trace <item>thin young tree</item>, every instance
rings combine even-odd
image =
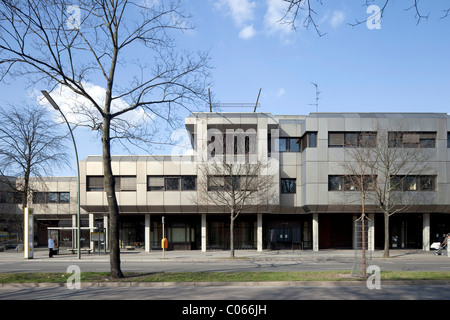
[[[375,144],[372,139],[360,143],[359,147],[348,148],[349,161],[345,166],[350,175],[357,176],[356,183],[360,182],[359,188],[364,185],[362,176],[359,172],[363,172],[370,184],[370,190],[366,188],[362,200],[370,203],[378,208],[383,213],[384,219],[384,250],[383,257],[389,257],[390,240],[389,225],[389,218],[396,213],[405,211],[414,205],[430,202],[432,197],[429,192],[420,192],[432,190],[431,181],[422,181],[421,176],[431,178],[435,171],[430,163],[432,152],[428,145],[422,145],[417,132],[402,131],[401,126],[393,127],[389,129],[377,126],[377,136]]]
[[[111,162],[111,143],[121,138],[129,142],[137,141],[138,146],[146,145],[147,150],[152,144],[154,131],[148,129],[149,122],[160,118],[171,126],[176,126],[176,108],[190,109],[201,99],[207,101],[207,88],[209,84],[209,59],[207,54],[201,52],[193,53],[179,49],[175,46],[177,33],[190,30],[189,16],[184,12],[181,1],[136,1],[118,0],[108,1],[98,0],[73,2],[64,0],[28,0],[24,1],[7,0],[0,2],[0,79],[7,76],[27,78],[39,90],[45,89],[54,95],[69,91],[76,102],[69,111],[77,116],[70,117],[75,124],[88,126],[99,133],[102,144],[104,182],[109,211],[110,263],[112,277],[123,277],[120,264],[119,227],[119,214]]]
[[[269,209],[276,194],[276,185],[271,169],[270,161],[258,159],[256,152],[256,131],[251,132],[247,137],[248,132],[240,130],[228,130],[226,135],[217,130],[208,130],[209,143],[206,160],[201,162],[198,166],[198,180],[199,190],[196,201],[199,206],[207,206],[212,209],[221,212],[228,212],[230,219],[230,257],[235,257],[234,227],[236,219],[242,214],[250,212],[262,212]]]

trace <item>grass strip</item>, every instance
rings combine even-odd
[[[82,282],[113,282],[117,281],[128,282],[249,282],[256,281],[260,282],[269,281],[334,281],[357,280],[362,280],[364,279],[352,277],[350,271],[307,271],[303,272],[169,272],[147,273],[124,273],[125,277],[121,279],[112,279],[108,272],[82,272],[80,277]],[[0,273],[0,283],[65,283],[72,274],[68,273],[48,273],[40,272],[38,273]],[[381,273],[381,280],[450,280],[450,272],[426,271],[386,271]]]

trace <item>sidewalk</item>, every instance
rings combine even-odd
[[[311,250],[264,250],[260,252],[253,250],[235,250],[235,259],[246,259],[256,261],[314,261],[318,262],[323,261],[338,261],[352,259],[355,257],[355,250],[321,250],[316,252]],[[203,252],[199,250],[183,251],[165,251],[163,260],[163,252],[160,250],[149,252],[139,249],[134,250],[127,250],[121,251],[121,262],[134,261],[161,261],[168,260],[172,261],[201,262],[220,262],[230,258],[230,252],[227,250],[214,250]],[[401,260],[411,260],[422,261],[447,258],[440,256],[435,256],[432,252],[428,252],[417,249],[396,249],[390,251],[390,259]],[[7,250],[0,253],[0,262],[15,261],[21,261],[25,260],[23,252],[17,252],[14,250]],[[88,261],[109,261],[109,253],[81,253],[81,260]],[[60,261],[79,261],[77,255],[67,252],[61,247],[61,254],[55,255],[53,259]],[[33,260],[48,260],[48,249],[44,248],[34,248]],[[382,250],[376,250],[367,254],[372,256],[372,260],[384,259]]]

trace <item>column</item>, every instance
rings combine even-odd
[[[202,252],[206,252],[207,243],[207,239],[206,220],[206,214],[202,214],[201,217],[201,247]]]
[[[263,229],[262,218],[262,214],[257,214],[257,251],[260,252],[262,251],[263,247]]]
[[[72,215],[72,229],[73,227],[72,232],[72,249],[74,249],[76,248],[77,240],[77,230],[75,228],[77,228],[77,215]]]
[[[369,213],[368,216],[370,222],[370,226],[368,232],[368,239],[369,245],[368,250],[373,252],[375,249],[375,214],[373,213]]]
[[[314,213],[313,215],[312,222],[312,234],[313,240],[312,238],[313,244],[313,251],[319,251],[319,218],[318,213]]]
[[[428,213],[424,213],[423,216],[423,237],[422,246],[424,251],[429,251],[430,249],[430,214]]]
[[[150,214],[146,213],[148,214],[145,214],[145,252],[150,252],[151,250],[151,223]]]
[[[358,218],[358,216],[357,215],[353,215],[352,218],[352,248],[355,249],[357,248],[357,242],[356,244],[357,239],[356,234],[356,229],[355,227],[356,221]]]
[[[89,214],[89,233],[90,249],[93,250],[94,250],[94,242],[92,241],[90,241],[90,235],[92,231],[93,233],[94,223],[95,218],[94,214]]]

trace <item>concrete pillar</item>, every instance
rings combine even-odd
[[[72,229],[72,249],[75,249],[77,245],[77,231],[76,229]],[[72,227],[75,228],[77,227],[77,215],[72,215]]]
[[[263,227],[262,218],[262,214],[257,214],[257,251],[261,252],[263,248]]]
[[[368,216],[370,222],[370,226],[368,232],[368,237],[369,245],[368,250],[373,252],[375,249],[375,214],[373,213],[369,213]]]
[[[355,249],[356,249],[356,232],[355,227],[356,221],[358,218],[358,216],[357,215],[353,215],[352,218],[352,248]]]
[[[424,251],[429,251],[430,249],[430,214],[428,213],[424,213],[423,216],[423,236],[422,246]]]
[[[313,215],[312,222],[312,231],[313,251],[319,251],[319,218],[318,213],[314,213]]]
[[[94,242],[92,241],[90,241],[90,236],[91,232],[93,232],[95,225],[94,226],[95,218],[94,214],[89,214],[89,233],[90,249],[93,250],[94,248]]]
[[[206,252],[207,242],[207,231],[206,214],[202,214],[201,217],[201,247],[202,252]]]
[[[148,214],[145,214],[145,252],[150,252],[151,250],[151,221],[150,214],[146,213]]]

